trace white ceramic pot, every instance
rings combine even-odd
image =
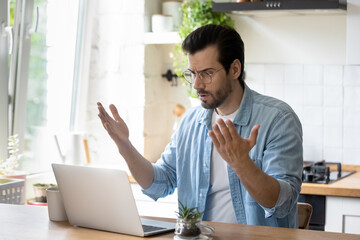
[[[181,19],[182,15],[181,10],[181,5],[182,3],[178,1],[166,1],[162,3],[162,10],[163,14],[172,16],[173,18],[173,29],[174,31],[178,31],[181,23]]]
[[[173,20],[172,16],[168,15],[160,14],[154,14],[156,15],[152,15],[152,31],[155,32],[169,32],[173,31]]]

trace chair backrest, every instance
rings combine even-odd
[[[312,213],[312,205],[308,203],[299,202],[297,203],[298,211],[298,220],[299,228],[302,229],[307,229],[309,228],[309,224]]]

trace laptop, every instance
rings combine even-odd
[[[136,204],[128,178],[127,172],[119,169],[110,169],[86,166],[69,165],[53,163],[52,166],[59,189],[61,193],[66,213],[70,224],[77,226],[137,236],[148,236],[165,232],[173,231],[175,228],[175,223],[140,218],[137,209]]]

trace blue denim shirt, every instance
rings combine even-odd
[[[301,179],[303,163],[302,134],[302,129],[300,121],[292,109],[285,103],[277,99],[259,94],[245,85],[243,98],[239,110],[233,121],[240,135],[244,138],[248,138],[252,127],[256,124],[260,124],[259,131],[256,144],[249,153],[250,157],[261,170],[276,179],[280,185],[280,193],[276,205],[271,209],[261,206],[252,198],[233,170],[228,165],[228,176],[232,201],[237,223],[243,224],[273,226],[294,228],[298,228],[297,215],[297,201],[301,186]],[[178,187],[178,200],[190,207],[198,207],[199,211],[204,211],[207,194],[210,187],[210,160],[213,143],[207,132],[212,128],[211,123],[213,110],[205,109],[200,106],[189,110],[183,119],[177,132],[172,136],[172,140],[166,147],[160,159],[154,164],[154,180],[151,186],[143,192],[155,200],[173,193],[175,188]]]

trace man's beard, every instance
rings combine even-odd
[[[198,90],[197,93],[198,95],[203,94],[207,94],[211,96],[212,100],[212,102],[206,101],[201,101],[202,108],[203,107],[207,109],[213,109],[217,108],[223,104],[227,97],[231,94],[232,90],[231,83],[228,81],[226,81],[226,84],[221,88],[217,90],[216,91],[214,95],[213,93],[206,91],[202,90]]]

